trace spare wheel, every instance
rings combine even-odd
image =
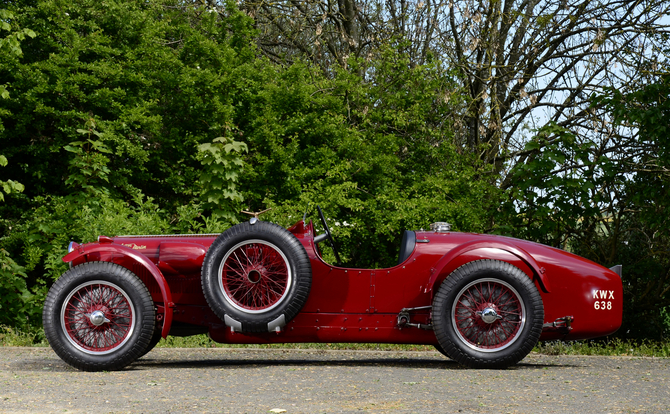
[[[282,227],[269,222],[255,221],[242,223],[228,229],[217,238],[206,253],[202,268],[202,283],[204,295],[210,307],[225,323],[236,331],[247,332],[259,332],[278,331],[300,311],[307,299],[311,285],[311,267],[309,258],[304,248],[295,236]]]

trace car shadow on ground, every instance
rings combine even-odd
[[[326,358],[317,360],[300,358],[280,359],[231,359],[181,360],[172,360],[168,361],[144,357],[131,365],[128,369],[142,369],[146,368],[165,369],[219,369],[227,367],[245,368],[293,366],[335,367],[339,366],[350,367],[364,367],[368,366],[394,368],[422,368],[452,370],[466,370],[470,369],[459,364],[455,361],[448,359],[443,360],[430,358],[362,358]],[[560,368],[577,367],[578,365],[531,363],[521,363],[504,370],[528,370],[550,368]]]
[[[254,369],[260,367],[292,367],[296,366],[309,367],[363,367],[412,368],[451,370],[469,370],[451,359],[436,357],[418,357],[414,355],[410,357],[399,355],[379,357],[363,357],[354,354],[326,355],[313,354],[303,358],[299,356],[282,357],[278,355],[273,358],[273,353],[265,354],[259,353],[257,358],[248,355],[241,358],[236,355],[232,355],[228,358],[217,358],[210,355],[201,355],[182,358],[177,355],[172,356],[164,351],[160,356],[147,355],[128,366],[123,371],[159,370],[184,369],[200,369],[205,370],[229,368],[242,369]],[[74,372],[78,371],[58,358],[46,357],[26,356],[26,358],[13,361],[9,365],[11,371],[31,371]],[[580,364],[550,363],[543,361],[523,362],[500,371],[519,370],[578,368]]]

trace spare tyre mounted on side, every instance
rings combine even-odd
[[[209,305],[216,315],[235,331],[246,332],[269,332],[278,331],[298,313],[306,302],[311,286],[311,267],[309,258],[303,246],[294,235],[276,224],[253,219],[228,229],[217,238],[206,253],[202,268],[202,283],[204,295]]]

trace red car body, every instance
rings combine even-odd
[[[460,353],[446,348],[433,329],[433,306],[439,289],[456,270],[472,263],[506,263],[521,271],[540,294],[543,316],[539,339],[584,339],[604,336],[615,332],[621,325],[623,299],[620,267],[611,270],[568,252],[536,243],[500,236],[444,231],[417,231],[412,233],[405,256],[396,266],[382,269],[345,268],[326,263],[321,257],[312,223],[301,221],[288,229],[304,248],[311,267],[311,286],[306,300],[296,315],[287,321],[263,332],[246,331],[213,311],[203,293],[202,268],[208,251],[219,235],[185,235],[100,237],[98,242],[81,245],[73,244],[70,252],[62,259],[74,268],[86,262],[111,262],[131,271],[147,288],[155,307],[156,325],[161,336],[206,333],[216,342],[243,344],[305,342],[393,343],[434,345],[449,356]],[[486,363],[468,362],[480,359],[458,360],[473,367],[487,367]],[[538,341],[536,336],[524,354]],[[492,367],[508,366],[511,362],[505,362]],[[84,370],[94,368],[73,364]],[[475,318],[482,318],[481,308]]]

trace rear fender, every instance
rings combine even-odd
[[[100,237],[101,242],[82,245],[77,246],[61,260],[67,263],[71,262],[82,256],[100,252],[120,254],[131,258],[146,268],[156,281],[160,289],[164,305],[163,307],[163,328],[161,334],[163,338],[166,338],[170,330],[173,317],[173,307],[175,306],[172,300],[170,289],[163,275],[156,265],[144,255],[128,247],[117,244],[112,244],[111,239]],[[106,243],[105,240],[110,240]]]
[[[543,292],[550,293],[550,287],[545,273],[545,269],[540,267],[532,256],[523,249],[513,244],[504,242],[485,240],[474,240],[469,242],[459,245],[446,254],[438,261],[433,269],[431,269],[432,273],[426,288],[424,292],[433,295],[436,290],[434,286],[439,286],[446,277],[454,270],[450,268],[450,264],[453,260],[462,255],[471,251],[484,248],[493,249],[498,249],[511,254],[515,256],[525,263],[533,272],[533,280],[537,281]]]

